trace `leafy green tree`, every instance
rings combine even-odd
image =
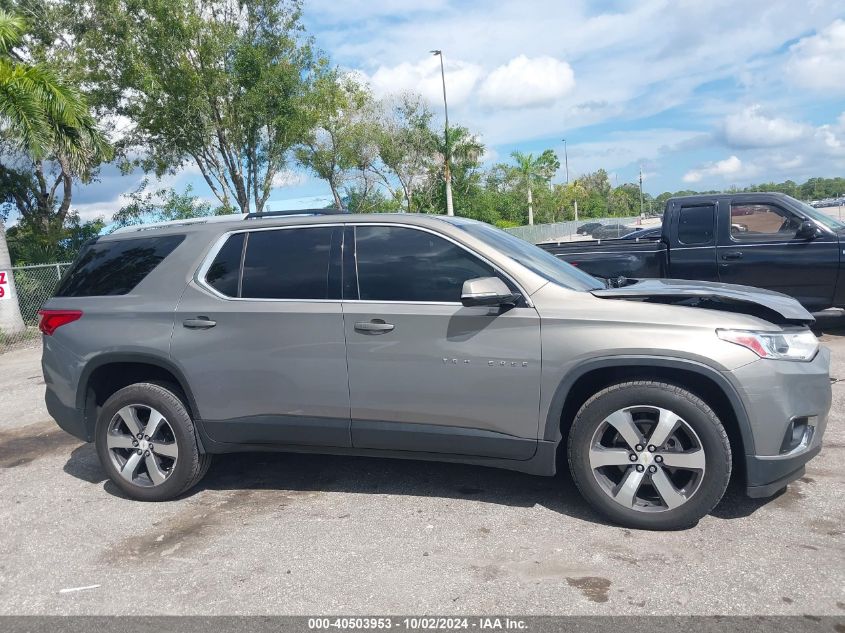
[[[306,139],[310,128],[308,104],[315,79],[325,71],[325,64],[315,57],[310,41],[303,36],[299,1],[258,0],[84,0],[78,3],[78,33],[98,100],[112,113],[132,121],[120,146],[124,151],[141,153],[135,162],[158,175],[177,171],[187,163],[195,164],[213,193],[224,207],[237,207],[241,212],[262,211],[278,178],[285,168],[291,149]]]
[[[69,216],[74,178],[90,176],[92,167],[109,155],[110,149],[89,111],[85,100],[80,91],[63,81],[49,66],[29,61],[15,49],[21,43],[26,25],[24,19],[0,9],[0,123],[6,143],[0,168],[0,201],[0,223],[7,216],[9,203],[20,213],[20,231],[28,230],[37,234],[44,249],[66,240],[65,223]],[[9,332],[21,331],[24,327],[11,274],[11,256],[5,230],[0,228],[0,268],[10,276],[7,287],[12,299],[0,305],[0,329]],[[20,163],[30,162],[33,171],[26,172],[9,164],[9,156]],[[52,169],[45,167],[48,161],[54,165]]]
[[[415,211],[414,201],[418,188],[422,187],[436,160],[437,136],[431,128],[433,114],[420,96],[412,93],[406,93],[384,103],[379,123],[375,131],[375,139],[379,160],[370,167],[379,176],[381,183],[390,193],[391,197],[401,197],[408,212]]]
[[[454,208],[457,215],[468,217],[475,217],[474,209],[481,189],[481,160],[485,150],[484,144],[468,128],[461,126],[454,126],[449,129],[450,166]],[[435,155],[430,167],[426,183],[418,191],[419,201],[417,205],[420,210],[431,213],[443,213],[446,208],[446,197],[444,167],[444,158],[446,149],[444,136],[435,134]]]
[[[374,105],[370,93],[351,77],[340,76],[336,71],[320,76],[316,81],[310,101],[314,126],[295,153],[298,162],[309,169],[329,185],[336,209],[343,209],[342,195],[345,187],[353,183],[364,190],[372,179],[367,179],[367,172],[376,156],[372,138],[374,129],[373,112]],[[364,183],[358,183],[363,177]]]
[[[89,182],[100,162],[111,158],[111,148],[88,109],[86,100],[80,91],[64,81],[47,65],[24,62],[22,58],[31,56],[26,53],[20,54],[13,48],[23,40],[24,21],[19,17],[0,11],[0,117],[6,126],[5,137],[7,145],[0,168],[0,185],[4,201],[14,204],[23,220],[48,233],[61,229],[70,209],[75,181]]]
[[[623,217],[627,217],[635,215],[639,215],[640,203],[639,190],[638,186],[631,183],[626,183],[611,189],[609,200],[609,208],[611,215]]]
[[[527,194],[528,214],[528,225],[534,225],[533,194],[536,187],[545,185],[546,187],[560,166],[559,160],[553,150],[548,149],[536,157],[532,154],[527,154],[517,151],[512,152],[511,156],[516,162],[515,169],[520,176]]]
[[[105,226],[104,220],[100,218],[84,222],[76,211],[70,211],[64,224],[60,229],[53,229],[45,236],[43,231],[33,230],[32,224],[18,223],[7,231],[8,244],[12,259],[16,265],[41,264],[72,261],[86,241],[98,235]]]
[[[172,188],[163,188],[153,191],[148,191],[149,181],[145,178],[134,192],[128,194],[129,203],[120,208],[113,216],[113,221],[116,227],[188,219],[233,213],[231,209],[213,205],[209,202],[193,195],[193,189],[189,184],[181,194]]]
[[[345,200],[345,206],[350,212],[359,213],[397,212],[402,210],[404,202],[402,198],[395,196],[391,198],[387,197],[380,188],[364,185],[358,186],[352,186],[347,190]]]

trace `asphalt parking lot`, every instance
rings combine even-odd
[[[127,500],[105,478],[93,449],[58,430],[44,409],[38,348],[0,354],[0,614],[453,614],[787,614],[842,615],[845,611],[845,383],[835,383],[833,408],[822,455],[809,464],[806,476],[772,500],[749,500],[736,488],[694,529],[671,533],[637,532],[605,524],[581,501],[566,473],[550,479],[470,466],[358,458],[274,454],[221,456],[196,491],[173,503],[145,504]],[[820,318],[822,341],[833,349],[832,376],[845,378],[845,315]]]

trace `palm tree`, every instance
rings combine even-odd
[[[528,224],[533,226],[533,198],[532,189],[535,184],[548,184],[560,166],[556,154],[551,150],[546,150],[536,158],[533,154],[527,154],[517,151],[512,152],[511,156],[517,162],[516,171],[524,181],[527,191],[528,213]]]
[[[0,10],[0,124],[18,147],[34,160],[42,159],[51,152],[64,156],[74,169],[84,169],[95,154],[109,154],[110,149],[89,111],[86,100],[79,90],[62,82],[48,66],[23,62],[13,49],[24,35],[25,23],[22,18]]]
[[[16,148],[30,157],[37,167],[46,157],[54,157],[68,179],[73,174],[83,173],[101,157],[110,155],[110,147],[100,132],[83,96],[78,90],[62,82],[52,70],[46,66],[25,62],[13,49],[20,42],[25,30],[25,21],[20,17],[0,10],[0,133],[8,137]],[[0,301],[0,330],[8,333],[21,331],[24,327],[11,274],[11,263],[4,229],[0,226],[0,271],[5,271],[7,280],[5,295]]]

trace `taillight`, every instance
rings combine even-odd
[[[59,327],[80,319],[83,315],[82,311],[76,310],[47,310],[43,309],[38,311],[39,319],[39,330],[44,334],[48,336],[52,335]]]

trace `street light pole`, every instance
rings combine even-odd
[[[565,159],[565,163],[566,181],[567,185],[569,184],[569,180],[568,159],[567,144],[566,139],[562,139],[564,145]]]
[[[639,184],[640,206],[640,216],[642,219],[643,211],[643,190],[642,185],[643,181],[642,172],[642,167],[640,164],[639,169]]]
[[[445,133],[444,137],[445,145],[444,168],[444,174],[446,189],[446,194],[447,216],[454,216],[453,200],[452,196],[451,181],[450,158],[448,108],[446,94],[445,74],[442,50],[432,50],[431,53],[440,58],[441,72],[443,90],[445,121]]]

